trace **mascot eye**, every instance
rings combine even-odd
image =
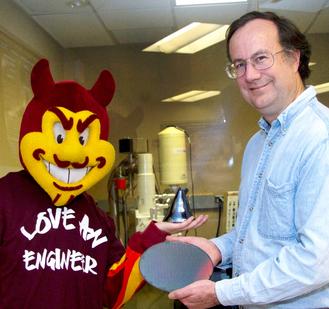
[[[89,135],[89,128],[87,128],[80,134],[79,139],[79,141],[81,145],[85,145],[87,143]]]
[[[66,136],[66,132],[61,123],[59,122],[58,122],[54,124],[53,131],[55,139],[58,144],[61,144],[64,140]]]

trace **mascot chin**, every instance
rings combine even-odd
[[[42,59],[34,67],[31,74],[31,83],[34,96],[27,106],[22,119],[19,140],[19,154],[24,170],[11,173],[0,179],[0,308],[39,308],[55,309],[64,308],[76,309],[119,308],[144,284],[137,264],[143,251],[154,244],[163,241],[168,233],[185,230],[198,224],[190,222],[176,225],[173,229],[173,223],[151,222],[144,232],[132,235],[125,249],[116,237],[113,220],[97,207],[91,196],[85,192],[107,174],[114,163],[115,153],[113,147],[108,141],[109,123],[106,108],[113,96],[115,85],[110,71],[103,71],[91,89],[86,89],[74,81],[54,82],[46,59]]]

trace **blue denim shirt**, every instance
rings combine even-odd
[[[254,135],[247,144],[243,159],[239,195],[239,209],[236,227],[229,233],[213,240],[221,252],[223,257],[221,265],[233,264],[233,278],[216,282],[216,291],[219,301],[224,305],[241,305],[245,308],[293,308],[304,309],[329,307],[329,138],[329,109],[317,101],[315,89],[310,86],[269,125],[263,118],[259,122],[261,130]]]

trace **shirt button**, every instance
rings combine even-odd
[[[240,239],[239,242],[241,245],[244,241],[244,239]]]
[[[236,271],[234,274],[235,277],[238,277],[239,275],[238,271],[237,273]]]
[[[253,207],[250,207],[249,210],[250,212],[253,211]]]
[[[261,173],[259,173],[258,177],[261,178],[262,178],[263,174]]]
[[[271,142],[269,142],[268,145],[270,147],[274,144]]]

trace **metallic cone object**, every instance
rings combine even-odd
[[[192,216],[192,212],[190,208],[189,202],[187,198],[186,194],[188,190],[187,189],[183,189],[179,187],[176,194],[174,199],[170,207],[166,216],[163,221],[178,223],[182,222],[186,220],[190,217]]]

